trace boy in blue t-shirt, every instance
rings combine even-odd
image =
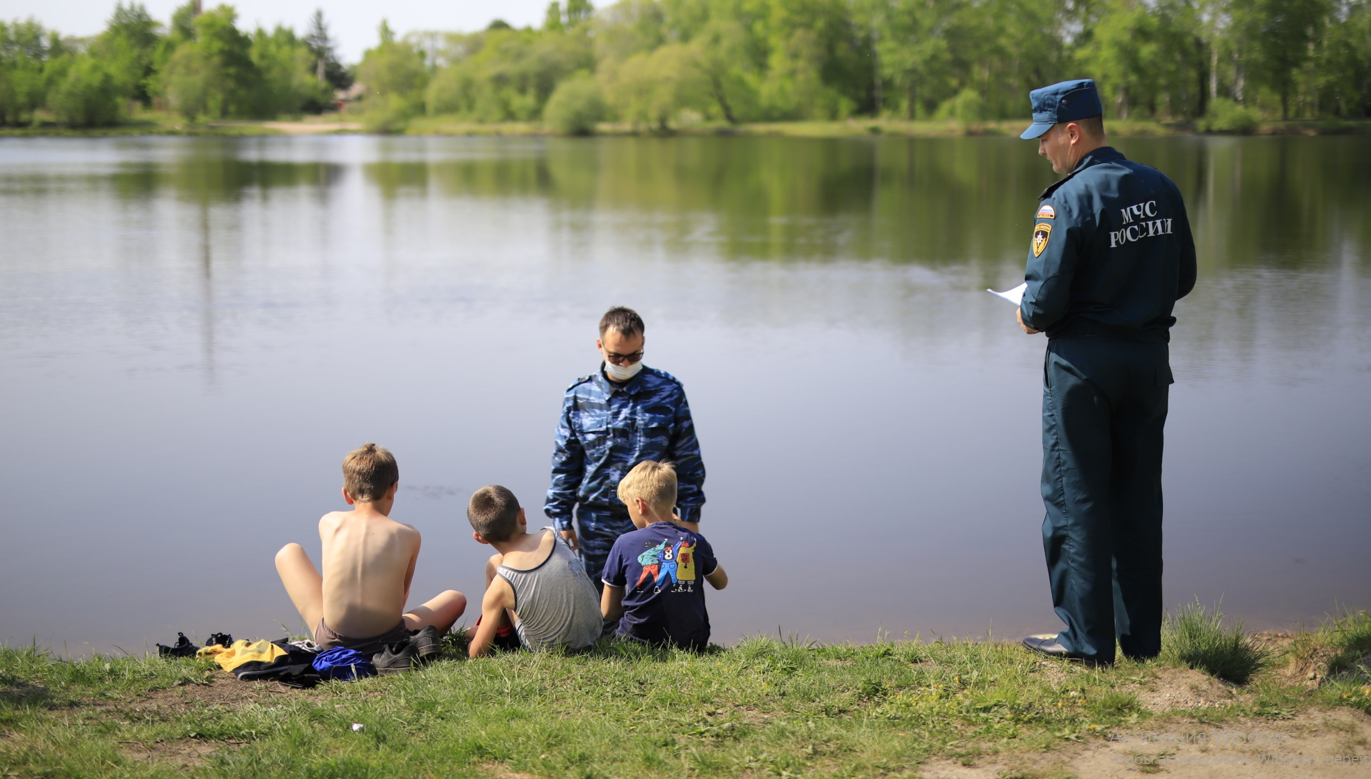
[[[727,586],[727,574],[714,557],[712,547],[702,536],[686,528],[673,513],[677,495],[677,480],[673,465],[644,460],[621,479],[617,489],[619,499],[624,502],[636,529],[616,539],[602,573],[603,589],[601,607],[605,620],[619,620],[616,634],[647,643],[699,650],[708,646],[710,630],[701,578],[718,590]]]

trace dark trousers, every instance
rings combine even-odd
[[[1043,538],[1054,608],[1066,625],[1057,639],[1072,655],[1108,663],[1115,658],[1115,636],[1125,656],[1145,658],[1159,654],[1162,616],[1162,475],[1163,435],[1171,376],[1167,343],[1141,343],[1097,337],[1049,340],[1044,369],[1042,493],[1046,509]]]
[[[635,529],[626,509],[610,510],[578,506],[576,510],[577,530],[580,557],[588,575],[598,589],[602,588],[602,572],[615,540],[621,535]]]

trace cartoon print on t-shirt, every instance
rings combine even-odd
[[[634,590],[645,581],[651,581],[657,577],[660,565],[659,559],[668,542],[664,540],[656,546],[649,549],[638,556],[638,562],[642,567],[642,573],[638,581],[634,586]]]
[[[661,564],[661,569],[656,581],[656,586],[659,590],[669,577],[673,585],[679,581],[676,576],[677,565],[676,556],[680,546],[680,541],[676,545],[664,548],[660,556]]]
[[[633,589],[637,589],[646,582],[651,582],[657,592],[669,587],[672,592],[692,592],[697,578],[694,553],[699,543],[689,543],[688,539],[680,538],[673,544],[669,541],[663,541],[641,553],[637,559],[643,570]]]
[[[696,578],[694,552],[697,544],[686,544],[683,540],[679,545],[679,549],[677,553],[677,566],[676,577],[679,582],[694,581]]]

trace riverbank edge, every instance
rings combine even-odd
[[[327,115],[299,120],[261,121],[219,121],[197,124],[166,116],[136,119],[108,128],[69,128],[51,124],[19,128],[0,128],[0,137],[89,137],[166,135],[175,136],[273,136],[363,134],[426,136],[562,137],[538,122],[475,123],[458,121],[451,117],[421,117],[410,121],[403,131],[391,133],[369,133],[363,116],[345,118]],[[622,123],[599,123],[596,136],[635,137],[763,136],[814,138],[871,137],[932,138],[961,137],[1017,137],[1024,127],[1023,120],[965,124],[951,122],[851,119],[839,121],[810,121],[755,123],[733,125],[708,123],[676,127],[663,132]],[[1293,120],[1261,123],[1251,135],[1282,136],[1371,135],[1371,120]],[[1227,134],[1200,134],[1194,122],[1168,123],[1149,121],[1112,120],[1107,129],[1115,137],[1179,137]]]
[[[1040,657],[1001,639],[880,641],[869,645],[820,645],[793,638],[748,638],[734,647],[696,654],[604,641],[584,655],[510,653],[479,661],[465,660],[460,634],[447,638],[443,660],[414,672],[294,691],[272,683],[239,682],[208,662],[124,656],[63,660],[39,648],[0,648],[0,775],[84,775],[161,776],[193,769],[197,775],[539,776],[744,775],[1043,777],[1070,775],[1109,776],[1168,767],[1166,760],[1366,755],[1371,738],[1371,654],[1348,660],[1365,650],[1371,621],[1362,613],[1304,633],[1254,634],[1244,639],[1269,655],[1267,666],[1243,685],[1224,682],[1170,658],[1098,669]],[[1267,776],[1272,767],[1256,761],[1245,769],[1224,765],[1224,776]],[[1221,740],[1223,734],[1257,734],[1252,743]]]

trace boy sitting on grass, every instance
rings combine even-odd
[[[471,658],[487,655],[501,626],[512,625],[522,645],[533,652],[563,646],[575,651],[590,647],[602,634],[603,624],[596,600],[597,593],[578,557],[550,526],[535,534],[528,533],[525,513],[511,490],[495,484],[478,489],[469,502],[468,513],[475,540],[497,549],[486,565],[486,586],[481,615],[468,649]]]
[[[716,560],[709,542],[686,526],[673,512],[677,495],[677,480],[673,465],[644,460],[634,467],[617,485],[618,498],[626,505],[636,529],[616,539],[603,571],[602,613],[607,620],[619,619],[617,635],[655,645],[670,645],[685,649],[702,650],[709,644],[710,628],[700,575],[716,589],[723,589],[728,583],[727,574]]]
[[[404,611],[422,539],[415,527],[389,519],[398,486],[398,466],[390,451],[369,442],[345,457],[343,497],[353,510],[327,513],[318,523],[322,547],[322,577],[299,543],[286,544],[275,556],[276,568],[290,597],[307,626],[313,626],[314,640],[323,648],[345,647],[370,657],[384,652],[388,646],[410,643],[411,631],[418,633],[414,642],[419,657],[426,660],[440,652],[439,635],[448,631],[467,606],[464,594],[450,589],[411,611]]]

